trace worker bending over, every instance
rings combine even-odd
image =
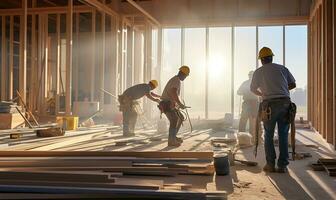
[[[137,100],[145,96],[146,96],[151,100],[155,102],[160,103],[160,96],[150,91],[155,89],[158,85],[158,81],[156,80],[151,80],[148,84],[144,83],[135,85],[127,89],[123,92],[123,94],[118,96],[118,100],[120,104],[120,111],[122,112],[123,116],[123,135],[126,136],[134,136],[134,131],[136,123],[137,118],[136,105],[138,104],[136,100]]]
[[[168,119],[170,124],[169,129],[168,146],[180,146],[183,141],[181,138],[176,137],[177,134],[182,124],[184,117],[178,109],[186,109],[185,105],[181,102],[179,98],[181,85],[181,81],[184,81],[187,76],[189,76],[190,70],[188,66],[182,66],[179,70],[178,74],[170,79],[166,85],[164,89],[161,97],[162,101],[160,102],[159,107],[160,111],[165,114]]]
[[[287,172],[288,158],[288,145],[289,119],[291,111],[292,103],[291,103],[289,90],[294,89],[296,86],[295,80],[293,76],[285,66],[273,63],[273,58],[274,54],[270,48],[264,47],[259,51],[259,59],[261,60],[262,66],[255,71],[250,86],[251,91],[257,95],[262,97],[262,102],[259,108],[259,116],[263,122],[265,132],[264,145],[267,163],[264,167],[263,170],[267,172],[272,172],[276,171],[282,173]],[[277,162],[277,170],[275,167],[276,154],[273,141],[275,125],[277,124],[278,128],[279,142],[279,149],[280,153]]]
[[[237,91],[237,95],[239,95],[243,97],[242,110],[239,123],[239,132],[245,132],[246,130],[246,126],[248,120],[249,122],[249,131],[250,133],[253,137],[253,142],[255,139],[255,129],[256,119],[258,111],[258,104],[259,106],[258,98],[255,94],[250,91],[250,87],[254,71],[250,71],[248,74],[248,80],[244,81],[241,85]]]

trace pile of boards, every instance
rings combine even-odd
[[[18,106],[16,103],[12,102],[1,101],[0,104],[0,113],[16,113],[18,112],[16,108],[19,108],[17,109],[21,110],[21,106]]]
[[[122,198],[141,199],[226,199],[226,191],[208,191],[204,188],[195,187],[191,184],[183,181],[188,179],[192,176],[207,176],[211,179],[214,174],[213,159],[213,152],[137,152],[113,151],[109,152],[53,151],[0,151],[0,198],[22,197],[22,199],[54,198],[67,199],[97,199],[101,198],[118,199]],[[166,182],[167,177],[174,177],[169,180],[183,180],[178,182]],[[180,176],[184,178],[175,179]]]
[[[336,159],[328,158],[319,158],[316,163],[314,163],[311,165],[313,169],[313,170],[318,171],[325,171],[327,172],[329,176],[336,176]]]

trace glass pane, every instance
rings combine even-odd
[[[181,29],[164,29],[163,32],[163,56],[161,74],[161,83],[159,83],[159,88],[161,88],[161,92],[163,90],[166,84],[170,78],[177,74],[179,68],[181,64]]]
[[[259,27],[258,31],[259,45],[258,50],[265,46],[271,48],[275,56],[274,57],[273,61],[274,63],[283,64],[283,27],[281,26],[268,26],[264,27]],[[261,66],[260,60],[259,62],[259,66]]]
[[[286,58],[285,63],[286,61],[286,66],[292,73],[296,80],[297,88],[291,91],[291,96],[292,100],[296,103],[298,108],[297,112],[297,116],[307,118],[307,25],[302,25],[300,26],[285,26],[286,50]]]
[[[248,75],[249,71],[256,69],[256,61],[257,57],[256,46],[256,29],[255,25],[250,27],[235,27],[235,38],[234,45],[235,43],[234,52],[234,89],[235,93],[234,98],[234,116],[238,117],[241,111],[242,97],[237,95],[236,93],[238,89],[243,82],[248,79]]]
[[[209,112],[209,118],[214,119],[223,118],[226,113],[231,113],[231,82],[232,78],[231,73],[231,54],[231,39],[232,41],[231,32],[231,27],[217,27],[213,28],[209,28],[209,80],[208,84],[209,88],[208,106]]]
[[[189,76],[184,82],[184,97],[188,106],[191,106],[190,113],[189,113],[191,118],[205,118],[205,60],[206,48],[205,44],[206,36],[206,32],[205,28],[186,28],[185,31],[185,37],[184,64],[190,66],[191,71]]]

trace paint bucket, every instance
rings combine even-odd
[[[228,175],[230,172],[230,166],[228,154],[224,153],[222,153],[214,155],[214,165],[216,173],[216,175],[222,176],[223,175]]]

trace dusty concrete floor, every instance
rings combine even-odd
[[[253,156],[253,147],[245,148],[237,151],[236,158],[258,161],[258,166],[254,167],[245,166],[238,163],[230,168],[230,175],[226,176],[201,176],[189,177],[179,176],[178,178],[185,182],[189,182],[202,188],[206,187],[210,190],[225,190],[228,194],[228,199],[315,199],[336,199],[336,178],[328,176],[327,172],[320,172],[314,171],[309,167],[309,163],[316,162],[319,157],[331,157],[336,158],[336,154],[332,147],[325,142],[320,135],[308,129],[297,129],[297,152],[308,152],[312,154],[313,158],[307,158],[302,160],[290,161],[288,174],[281,174],[273,173],[267,174],[262,171],[262,168],[265,163],[263,145],[259,146],[257,159]],[[183,144],[179,147],[175,148],[167,147],[167,133],[158,134],[153,130],[138,130],[135,137],[127,138],[123,138],[121,134],[121,128],[92,135],[92,137],[84,136],[85,138],[79,142],[55,148],[49,150],[63,150],[74,151],[78,150],[85,151],[111,151],[115,150],[122,151],[218,151],[223,150],[219,147],[212,147],[210,140],[214,137],[223,137],[227,135],[232,138],[232,134],[227,131],[215,131],[209,128],[198,128],[191,133],[186,130],[178,135],[184,138]],[[35,137],[29,136],[13,142],[3,136],[2,144],[6,144],[1,150],[34,150],[34,148],[41,146],[41,142],[37,142]],[[125,146],[115,146],[116,140],[127,140],[130,142]],[[319,148],[308,147],[306,145],[315,145]],[[174,182],[178,181],[174,176],[174,180],[164,180]],[[69,135],[75,135],[75,132],[70,132]]]

